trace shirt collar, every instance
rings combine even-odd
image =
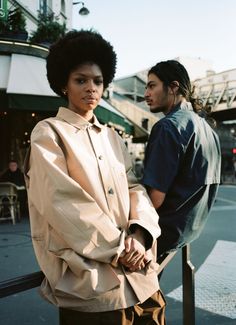
[[[172,114],[177,111],[179,110],[192,111],[193,111],[193,108],[191,103],[186,101],[187,100],[184,100],[182,101],[173,108],[167,115]]]
[[[106,127],[100,123],[95,115],[93,115],[94,119],[93,123],[90,122],[85,119],[81,116],[75,112],[70,110],[69,109],[64,107],[60,107],[58,111],[57,116],[58,117],[63,120],[64,120],[68,123],[79,129],[84,129],[88,127],[95,127],[100,130],[101,130]]]

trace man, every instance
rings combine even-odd
[[[221,153],[218,137],[206,120],[202,116],[204,110],[194,96],[189,77],[185,68],[178,62],[174,60],[161,62],[152,67],[148,73],[148,80],[145,95],[146,101],[152,113],[163,112],[165,116],[154,125],[147,145],[144,169],[143,184],[147,187],[150,198],[159,215],[159,223],[162,232],[157,243],[158,257],[162,256],[167,252],[181,247],[195,239],[199,236],[203,228],[210,210],[215,198],[220,178]]]
[[[18,192],[18,200],[20,203],[20,209],[21,215],[28,215],[27,194],[25,186],[24,174],[23,173],[18,166],[18,164],[16,160],[10,160],[8,164],[8,170],[4,171],[0,178],[0,182],[9,182],[15,184],[17,188]]]
[[[10,160],[8,164],[8,169],[1,175],[0,180],[2,182],[9,182],[13,183],[19,187],[24,186],[25,186],[24,176],[20,169],[19,170],[17,161],[13,160]]]

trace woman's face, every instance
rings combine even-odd
[[[100,68],[98,65],[91,63],[86,63],[80,65],[70,73],[67,84],[65,88],[67,92],[68,102],[68,108],[73,111],[79,114],[84,118],[88,120],[91,120],[93,116],[93,111],[97,106],[100,100],[104,90],[102,73]]]

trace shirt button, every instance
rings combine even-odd
[[[114,193],[113,189],[111,188],[108,189],[108,194],[113,195]]]
[[[103,158],[103,156],[101,154],[98,158],[100,159],[98,160],[102,160]]]

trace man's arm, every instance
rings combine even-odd
[[[154,207],[156,209],[160,208],[160,207],[163,203],[165,199],[166,193],[165,193],[153,188],[148,188],[147,191]]]
[[[156,209],[160,208],[164,201],[166,194],[174,181],[179,171],[179,167],[184,153],[182,141],[179,137],[178,131],[174,125],[167,120],[161,120],[153,127],[145,153],[145,158],[144,173],[142,183],[146,188],[153,205]]]

